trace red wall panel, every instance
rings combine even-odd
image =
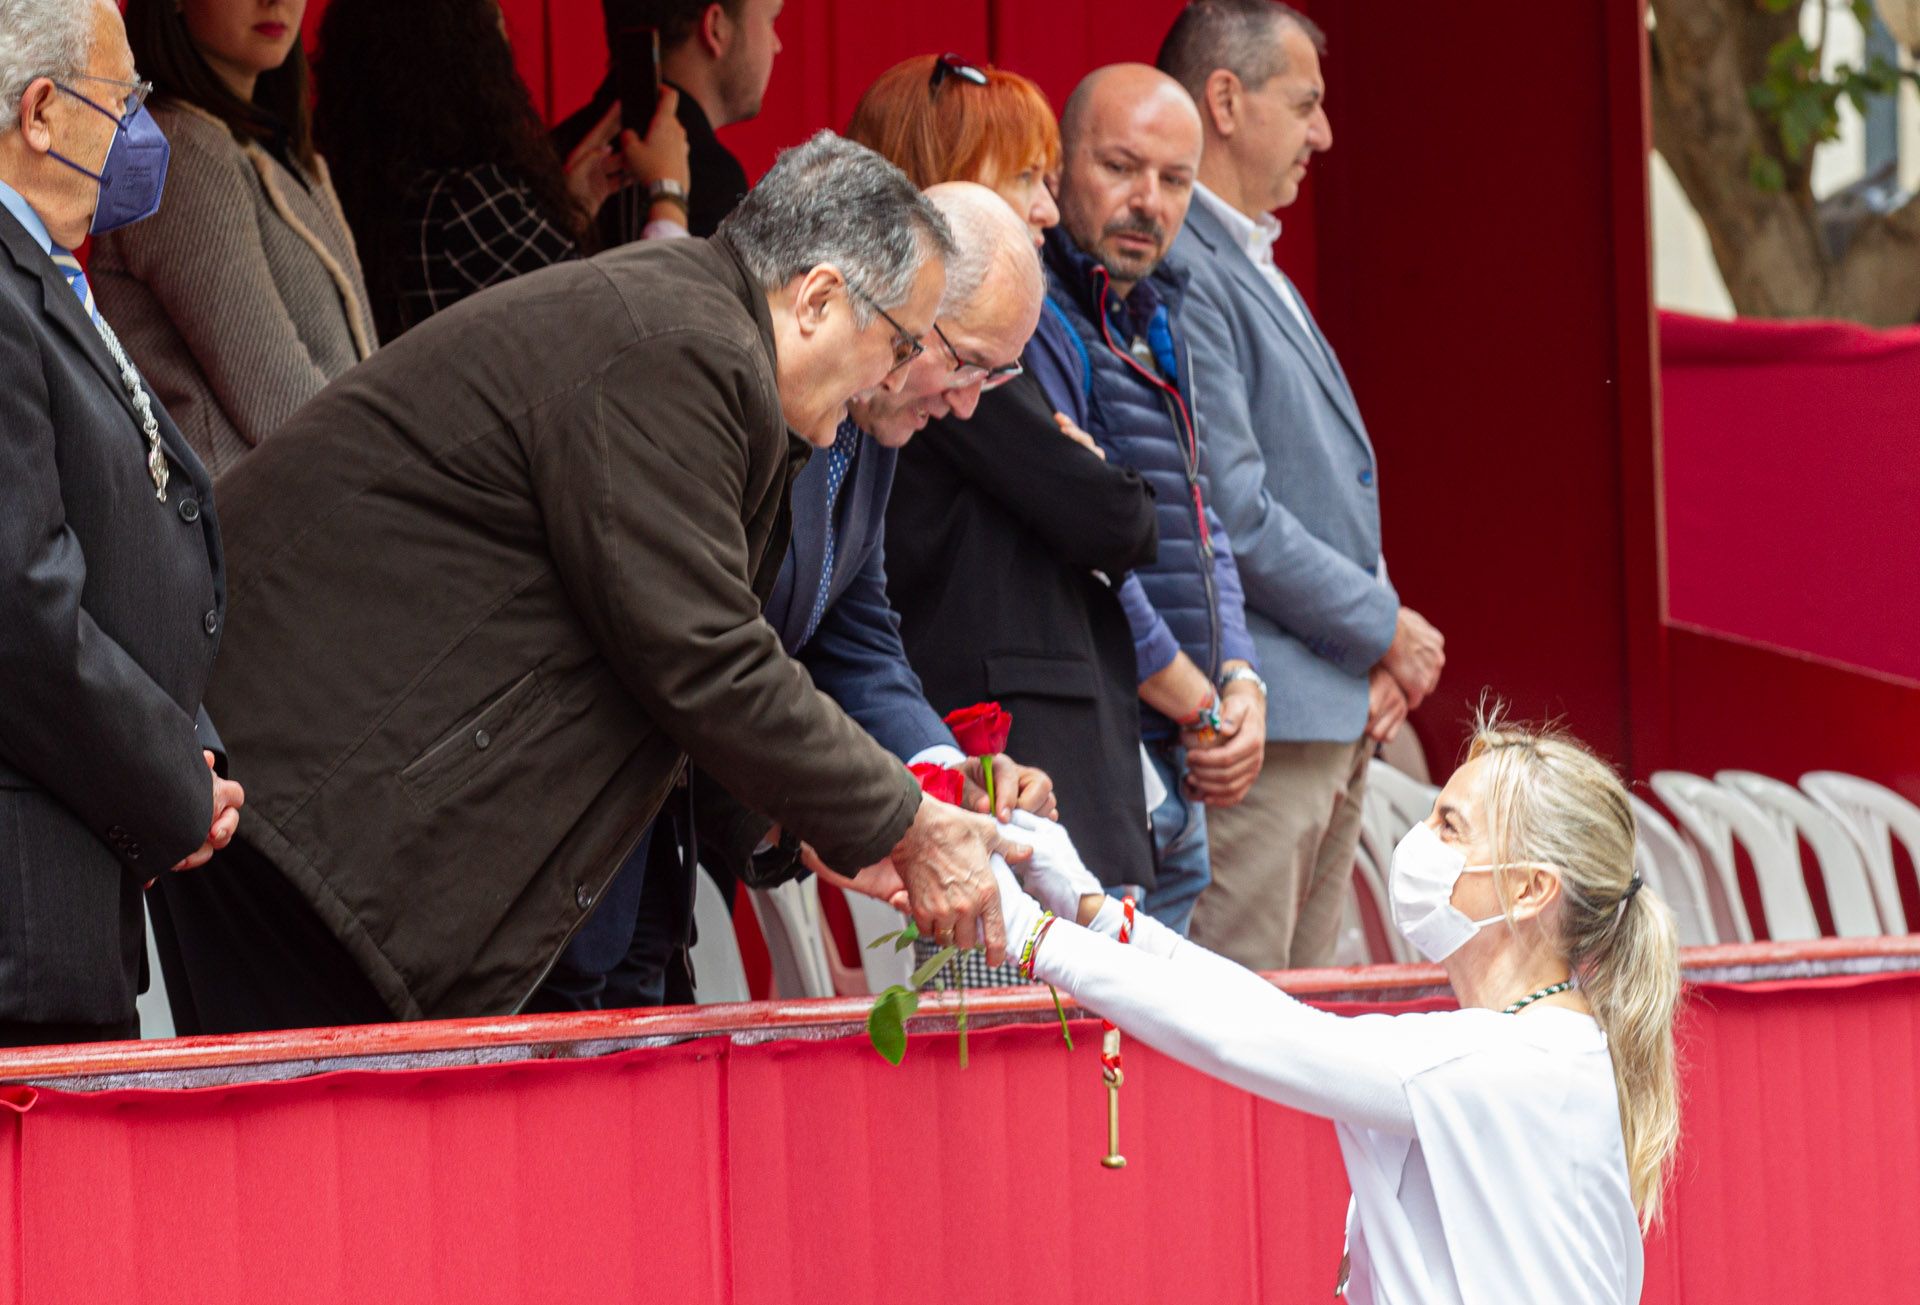
[[[1920,328],[1883,332],[1835,322],[1719,322],[1668,314],[1662,318],[1663,412],[1670,578],[1669,615],[1677,621],[1915,681],[1920,694],[1920,533],[1913,524],[1920,497],[1920,458],[1913,454],[1914,406],[1920,398]]]
[[[1580,735],[1621,761],[1628,757],[1626,634],[1633,620],[1625,578],[1623,447],[1650,439],[1651,413],[1622,405],[1619,382],[1621,329],[1644,328],[1650,311],[1646,286],[1621,288],[1614,267],[1624,246],[1645,247],[1645,222],[1625,222],[1612,204],[1624,157],[1643,173],[1642,123],[1610,116],[1613,80],[1638,77],[1637,43],[1612,41],[1610,27],[1632,22],[1635,5],[1548,5],[1511,1],[1490,5],[1468,26],[1447,6],[1398,6],[1384,23],[1378,8],[1345,2],[1315,6],[1349,81],[1330,91],[1336,161],[1315,173],[1321,319],[1351,378],[1380,452],[1386,553],[1400,594],[1446,632],[1448,664],[1441,691],[1419,717],[1422,735],[1449,762],[1471,703],[1488,687],[1507,697],[1524,716],[1562,715]],[[1527,32],[1525,48],[1489,61],[1466,47],[1497,29]],[[1615,150],[1619,132],[1636,147]]]
[[[1071,1054],[1048,1021],[977,1031],[967,1072],[956,1069],[952,1035],[917,1033],[902,1068],[885,1066],[850,1024],[819,1026],[812,1037],[757,1043],[718,1038],[600,1057],[349,1073],[194,1090],[20,1091],[0,1120],[0,1302],[140,1301],[147,1305],[376,1300],[406,1305],[627,1301],[753,1305],[848,1305],[915,1298],[959,1303],[1034,1298],[1086,1305],[1199,1300],[1227,1305],[1326,1299],[1337,1264],[1348,1187],[1329,1124],[1245,1096],[1128,1043],[1121,1118],[1125,1170],[1100,1167],[1105,1135],[1095,1024],[1079,1021]],[[1920,976],[1693,987],[1682,1022],[1684,1138],[1663,1228],[1648,1244],[1649,1305],[1724,1305],[1824,1299],[1906,1300],[1920,1271],[1920,1169]],[[566,1022],[537,1019],[510,1022],[535,1041]]]

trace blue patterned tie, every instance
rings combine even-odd
[[[842,422],[837,431],[835,440],[827,454],[828,479],[825,521],[826,531],[821,579],[802,643],[809,641],[823,618],[829,602],[836,550],[836,534],[835,515],[838,497],[854,457],[858,450],[862,432],[850,419]]]
[[[55,246],[50,251],[53,262],[62,272],[71,288],[82,303],[86,312],[97,327],[101,325],[102,320],[95,304],[93,295],[81,264],[71,251]]]

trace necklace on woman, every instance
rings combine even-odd
[[[1510,1015],[1516,1014],[1535,1002],[1570,990],[1573,986],[1571,978],[1558,983],[1541,988],[1505,1007],[1503,1013]]]

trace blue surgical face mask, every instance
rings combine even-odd
[[[115,122],[115,132],[100,171],[96,173],[52,150],[52,157],[99,183],[99,193],[90,232],[96,235],[123,227],[152,215],[160,206],[170,155],[169,142],[142,102],[121,118],[88,97],[56,82],[60,89]]]

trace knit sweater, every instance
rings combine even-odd
[[[195,450],[217,478],[332,380],[371,352],[375,342],[370,306],[350,233],[322,160],[305,176],[254,141],[238,141],[224,124],[193,105],[162,99],[150,107],[172,147],[163,203],[154,216],[96,239],[88,270],[98,306]]]

